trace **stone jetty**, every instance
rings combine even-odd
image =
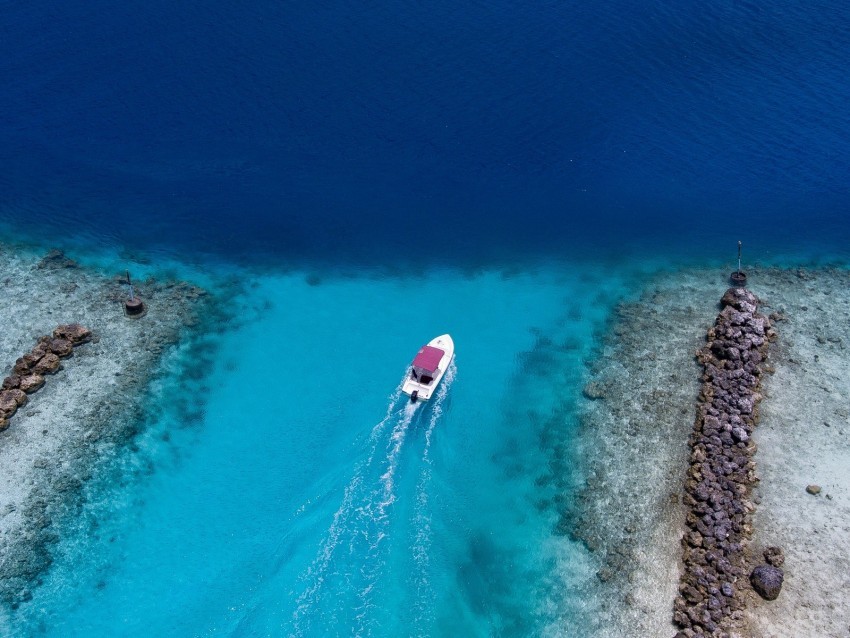
[[[707,336],[707,343],[696,355],[704,370],[696,417],[690,440],[690,464],[685,486],[686,528],[683,538],[683,569],[674,608],[674,622],[680,629],[675,638],[699,636],[727,636],[736,634],[742,628],[745,588],[749,588],[745,549],[752,532],[751,517],[754,507],[750,499],[752,488],[757,481],[753,457],[756,450],[752,435],[758,420],[759,389],[769,342],[776,336],[769,319],[758,312],[759,299],[746,288],[730,288],[721,299],[722,309]]]
[[[45,384],[45,376],[55,373],[60,367],[60,359],[72,355],[74,347],[91,340],[91,331],[81,324],[70,324],[60,325],[54,330],[52,335],[45,335],[38,338],[37,343],[33,349],[16,360],[11,374],[3,379],[0,391],[0,431],[7,429],[11,418],[20,407],[27,403],[29,395],[40,389]]]

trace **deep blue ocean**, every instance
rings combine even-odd
[[[834,1],[608,2],[270,2],[32,2],[4,3],[0,20],[0,239],[42,250],[57,246],[102,271],[156,274],[160,267],[218,290],[234,280],[244,283],[233,301],[240,322],[216,329],[218,365],[207,373],[201,426],[185,431],[167,405],[182,384],[176,371],[146,391],[159,400],[138,440],[111,468],[125,478],[93,477],[81,518],[61,531],[53,566],[27,604],[0,617],[0,629],[14,636],[482,636],[593,635],[594,610],[612,601],[579,599],[582,583],[595,580],[594,557],[553,529],[581,460],[571,457],[583,384],[617,302],[632,297],[653,271],[696,263],[732,266],[741,239],[746,263],[845,263],[850,257],[850,79],[850,5]],[[412,356],[424,342],[445,331],[453,334],[459,354],[440,397],[416,410],[405,405],[397,387]],[[271,359],[283,364],[256,382],[242,402],[243,380]]]
[[[46,237],[66,236],[186,253],[211,252],[248,259],[307,258],[338,262],[503,260],[659,244],[666,250],[718,252],[734,237],[760,251],[787,251],[806,243],[843,250],[849,235],[845,218],[850,170],[850,88],[844,67],[850,56],[850,8],[839,2],[590,3],[322,2],[147,2],[34,2],[5,4],[0,34],[0,219]],[[423,247],[422,236],[440,227],[440,240]]]

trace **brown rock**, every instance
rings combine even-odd
[[[20,385],[20,389],[28,393],[36,392],[44,383],[44,378],[38,374],[29,374],[21,378]]]
[[[703,537],[698,531],[694,531],[687,535],[687,543],[693,547],[701,547],[703,542]]]
[[[3,379],[2,385],[2,389],[5,390],[19,387],[20,383],[20,377],[16,375],[11,375]]]
[[[682,594],[687,601],[693,604],[696,604],[702,602],[704,598],[702,593],[691,585],[688,585],[683,588]]]
[[[775,567],[782,567],[784,563],[784,555],[782,549],[776,546],[770,546],[765,549],[763,553],[766,563]]]
[[[9,421],[5,418],[0,417],[0,431],[6,430],[9,426]]]
[[[21,357],[16,360],[13,370],[14,375],[23,376],[29,374],[33,365],[34,365],[35,361],[30,361],[25,357]]]
[[[91,339],[91,331],[87,328],[77,323],[59,325],[53,332],[54,339],[65,339],[69,341],[74,345],[81,344]]]
[[[71,355],[73,350],[73,344],[69,340],[61,338],[57,338],[55,339],[51,339],[48,344],[51,352],[60,357],[65,357]]]
[[[30,357],[36,361],[37,361],[47,353],[50,352],[49,345],[44,341],[40,340],[35,347],[34,346],[29,355]]]
[[[60,362],[59,357],[51,352],[44,355],[38,362],[33,369],[35,373],[41,375],[53,373],[59,368]]]
[[[0,398],[10,398],[14,400],[17,406],[23,406],[27,401],[27,394],[18,388],[14,388],[0,392]]]
[[[0,418],[10,418],[17,411],[18,405],[14,398],[10,397],[4,397],[0,396]]]
[[[813,485],[808,485],[806,488],[806,492],[812,495],[819,495],[822,490],[822,489],[819,485],[811,484]]]
[[[46,351],[40,345],[35,347],[32,351],[22,356],[20,360],[24,362],[28,366],[31,368],[39,361]]]

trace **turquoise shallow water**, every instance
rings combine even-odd
[[[470,635],[535,635],[560,618],[571,618],[580,633],[582,604],[568,596],[568,584],[589,577],[583,549],[551,533],[556,517],[552,499],[567,486],[571,464],[569,444],[576,425],[574,406],[589,356],[613,304],[627,294],[636,281],[597,265],[581,266],[551,265],[513,272],[433,270],[414,275],[358,277],[309,273],[237,273],[249,285],[235,301],[237,321],[209,344],[217,364],[201,382],[164,374],[153,391],[150,420],[134,451],[127,451],[110,473],[88,487],[89,504],[64,534],[53,570],[12,620],[17,635],[74,636]],[[448,330],[457,344],[456,364],[435,401],[410,408],[397,391],[407,364],[422,342]],[[186,424],[187,407],[198,418]]]
[[[839,2],[599,3],[358,3],[226,2],[62,3],[33,1],[6,6],[0,48],[0,236],[28,238],[42,250],[57,245],[112,275],[128,266],[139,279],[164,267],[211,289],[239,290],[234,320],[199,343],[217,362],[185,376],[181,359],[199,351],[175,352],[151,397],[143,435],[88,490],[88,506],[63,532],[54,567],[12,619],[16,636],[537,635],[561,619],[580,636],[595,603],[577,593],[593,569],[583,551],[551,533],[557,503],[571,494],[577,401],[587,360],[611,308],[663,261],[731,264],[737,240],[744,240],[746,262],[792,263],[789,250],[808,263],[846,263],[850,120],[847,116],[850,6]],[[442,402],[408,414],[391,398],[405,367],[422,342],[448,330],[457,339],[457,372]]]

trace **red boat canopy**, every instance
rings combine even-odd
[[[426,345],[420,349],[413,362],[413,367],[432,373],[436,371],[439,363],[446,352],[438,348]]]

